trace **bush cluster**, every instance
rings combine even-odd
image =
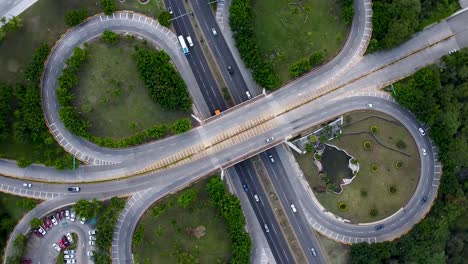
[[[377,134],[379,132],[379,128],[377,126],[373,125],[370,127],[370,132],[374,134]]]
[[[22,22],[21,18],[17,17],[12,17],[7,23],[5,17],[1,17],[0,20],[0,24],[3,24],[3,26],[0,26],[0,42],[4,39],[7,33],[18,30],[23,25]]]
[[[341,16],[345,24],[346,25],[350,25],[352,22],[354,15],[354,9],[353,0],[341,0]]]
[[[366,150],[370,150],[372,145],[370,141],[364,141],[363,144],[364,149]]]
[[[115,10],[115,5],[114,0],[101,0],[100,2],[103,9],[104,14],[107,15],[111,15]]]
[[[158,16],[158,22],[163,26],[168,27],[172,24],[171,23],[170,19],[172,18],[171,14],[167,11],[162,11]]]
[[[298,77],[309,71],[314,67],[319,65],[323,63],[324,59],[324,57],[323,52],[319,51],[314,53],[308,58],[305,58],[298,61],[289,66],[288,70],[291,76],[294,77]]]
[[[72,27],[76,26],[86,19],[88,17],[88,13],[87,9],[83,8],[80,9],[74,10],[73,10],[67,13],[65,17],[65,22],[68,26]]]
[[[249,263],[252,246],[249,235],[243,230],[246,223],[240,204],[239,199],[234,195],[228,193],[220,177],[213,177],[208,183],[206,188],[211,201],[218,207],[227,224],[229,237],[231,241],[233,254],[231,262],[235,264],[238,263]]]
[[[340,202],[338,205],[339,210],[343,212],[347,211],[348,209],[348,205],[344,202]]]
[[[403,162],[401,161],[396,161],[395,164],[395,168],[399,169],[403,166]]]
[[[241,57],[247,67],[252,70],[253,77],[257,84],[268,89],[276,89],[280,84],[280,77],[273,71],[273,67],[270,62],[266,62],[262,57],[258,46],[253,25],[254,12],[250,5],[250,0],[232,0],[230,7],[230,12],[229,23],[232,31],[236,46],[239,51]]]
[[[117,43],[118,43],[119,39],[120,39],[120,35],[114,32],[109,30],[105,30],[102,35],[102,38],[104,42],[108,44],[113,45]]]
[[[375,208],[373,208],[369,210],[369,215],[372,217],[374,217],[378,215],[378,210]]]

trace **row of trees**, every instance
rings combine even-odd
[[[0,42],[5,38],[6,34],[10,32],[15,31],[22,27],[22,20],[18,17],[12,17],[8,22],[7,19],[5,17],[1,17],[0,20],[0,30]]]
[[[176,110],[189,111],[191,107],[192,102],[184,82],[174,67],[170,62],[170,57],[166,52],[147,49],[145,48],[137,48],[135,55],[139,74],[148,89],[153,100],[164,108],[170,110]]]
[[[323,52],[319,51],[313,53],[310,57],[302,59],[289,66],[288,70],[291,76],[294,77],[298,77],[309,71],[314,67],[318,66],[324,62],[324,56]]]
[[[422,27],[436,19],[441,19],[440,14],[447,16],[459,8],[458,0],[396,0],[392,1],[386,0],[375,0],[372,2],[373,14],[373,28],[372,37],[368,49],[369,52],[392,48],[401,44],[412,36],[416,32],[422,29]]]
[[[439,148],[438,156],[443,165],[443,175],[440,182],[438,197],[427,217],[414,227],[412,231],[397,241],[372,244],[358,244],[351,246],[351,263],[464,263],[464,244],[468,235],[468,224],[465,219],[468,206],[468,183],[466,175],[468,166],[468,106],[467,102],[468,88],[468,49],[464,49],[449,56],[444,57],[439,65],[434,65],[421,69],[412,76],[395,84],[395,97],[398,102],[416,114],[418,119],[430,127],[429,134]]]
[[[231,260],[233,264],[240,263],[249,263],[252,246],[249,235],[243,230],[246,223],[241,207],[239,199],[234,195],[228,193],[220,177],[213,177],[208,183],[206,187],[211,201],[218,207],[227,224],[229,237],[231,241],[233,255]]]
[[[33,162],[43,163],[47,166],[54,166],[59,169],[71,168],[72,164],[72,156],[67,154],[55,141],[46,127],[41,104],[40,85],[40,79],[43,71],[44,63],[48,56],[50,49],[48,45],[42,44],[35,52],[31,62],[26,66],[23,79],[13,85],[0,84],[0,141],[4,141],[14,142],[18,144],[27,144],[34,147],[29,151],[33,152],[40,151],[42,154],[40,160],[31,160],[26,157],[18,157],[18,165],[22,167],[28,166]],[[0,157],[10,157],[5,155],[0,152]]]
[[[229,21],[230,25],[236,45],[242,59],[247,67],[252,70],[253,77],[257,84],[268,89],[276,89],[280,84],[280,78],[274,71],[271,63],[266,61],[262,56],[258,46],[253,25],[254,12],[250,5],[250,0],[232,0],[230,7],[230,14]]]

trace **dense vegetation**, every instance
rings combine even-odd
[[[108,264],[112,263],[110,252],[115,226],[121,211],[123,210],[125,206],[126,200],[122,198],[113,197],[108,205],[104,209],[100,214],[97,221],[96,227],[98,231],[96,238],[96,245],[98,249],[95,253],[95,264]]]
[[[77,201],[73,207],[74,210],[79,218],[83,218],[90,219],[96,217],[98,213],[102,206],[101,202],[96,199],[91,200],[91,201],[85,199],[81,199]]]
[[[166,11],[162,11],[158,16],[158,21],[162,26],[169,27],[171,24],[171,20],[170,20],[172,17],[170,13]]]
[[[23,234],[19,234],[15,239],[13,242],[13,255],[8,256],[6,260],[6,264],[13,264],[22,263],[22,256],[23,256],[26,249],[27,243],[27,238]]]
[[[229,21],[230,25],[236,45],[242,59],[247,67],[252,70],[252,74],[255,81],[262,87],[270,89],[277,88],[280,84],[280,78],[273,70],[273,66],[262,58],[257,43],[253,26],[253,22],[254,12],[250,6],[250,0],[233,0],[230,6],[230,14]]]
[[[103,9],[104,14],[107,15],[111,15],[115,10],[115,5],[114,0],[101,0],[101,5]]]
[[[342,10],[341,15],[343,20],[346,25],[350,25],[352,22],[354,15],[354,5],[353,0],[341,0]]]
[[[78,79],[77,75],[81,65],[88,59],[88,46],[86,42],[83,49],[76,47],[72,56],[66,62],[66,66],[59,78],[59,86],[57,89],[57,99],[61,106],[59,110],[59,115],[66,128],[76,135],[80,136],[104,147],[126,147],[139,144],[164,137],[170,133],[179,134],[187,131],[191,129],[191,123],[188,118],[177,120],[169,128],[165,125],[158,125],[142,131],[128,138],[118,140],[93,136],[87,130],[89,124],[81,118],[76,108],[72,105],[73,97],[72,90],[78,83]],[[135,57],[137,61],[139,73],[144,80],[146,85],[150,90],[153,99],[167,109],[180,109],[186,111],[190,109],[191,103],[185,84],[169,61],[170,57],[164,51],[154,51],[138,48]],[[110,30],[103,37],[107,43],[112,44],[119,40],[118,35]]]
[[[47,166],[54,166],[59,169],[71,168],[72,164],[72,156],[68,155],[55,141],[46,127],[41,104],[40,85],[40,80],[45,61],[48,55],[50,50],[48,45],[42,44],[36,51],[31,62],[26,68],[24,74],[24,79],[19,81],[16,85],[11,86],[0,84],[0,142],[7,142],[12,141],[20,144],[24,144],[28,142],[32,143],[44,154],[45,160],[31,160],[21,157],[18,158],[18,165],[22,167],[29,166],[32,162],[43,163]],[[1,151],[0,157],[7,157]],[[36,148],[30,151],[37,151]]]
[[[412,36],[416,32],[420,30],[424,27],[448,16],[460,8],[458,0],[376,0],[372,1],[373,15],[372,19],[373,27],[372,37],[368,49],[369,52],[392,48],[401,44]]]
[[[0,26],[0,42],[4,39],[7,33],[10,32],[18,30],[22,25],[22,20],[18,17],[13,17],[7,22],[5,17],[1,17],[0,20],[0,25],[4,24],[2,25],[4,26]]]
[[[76,26],[86,19],[88,17],[88,13],[87,9],[83,8],[80,9],[74,10],[73,10],[67,13],[65,18],[65,22],[68,26],[72,27]]]
[[[213,177],[208,183],[206,188],[211,200],[219,208],[221,215],[226,221],[228,228],[229,237],[232,243],[232,258],[231,263],[235,264],[238,263],[249,263],[252,245],[249,235],[244,231],[245,219],[241,208],[239,199],[234,195],[228,193],[220,177]]]
[[[291,65],[290,65],[288,70],[291,76],[294,77],[298,77],[311,70],[312,68],[317,66],[323,63],[324,59],[324,57],[323,52],[318,51],[318,52],[313,53],[310,57],[306,58],[303,59]]]
[[[151,96],[155,102],[160,104],[164,108],[170,110],[178,110],[187,111],[191,109],[192,102],[184,82],[172,64],[170,64],[170,57],[165,51],[156,51],[143,48],[138,48],[135,55],[138,67],[139,74],[146,86],[150,91]]]
[[[466,260],[463,255],[466,250],[467,232],[468,228],[466,220],[468,200],[468,184],[467,180],[468,162],[468,48],[444,57],[439,65],[434,65],[421,69],[412,76],[395,84],[395,97],[398,102],[416,114],[418,119],[430,127],[429,134],[439,148],[438,156],[443,165],[443,174],[439,188],[438,197],[427,217],[414,227],[412,231],[397,241],[373,244],[357,244],[352,246],[350,251],[352,263],[462,263]]]
[[[111,45],[115,44],[119,41],[120,37],[120,35],[114,32],[109,30],[105,30],[102,35],[102,39],[108,44],[112,44]]]

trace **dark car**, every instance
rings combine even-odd
[[[228,64],[227,69],[230,74],[233,74],[234,72],[233,68],[231,68],[233,67],[229,65]]]
[[[70,244],[70,243],[66,236],[64,235],[61,240],[64,245],[67,246]]]
[[[425,203],[427,201],[428,197],[426,196],[424,196],[421,200],[422,203]]]
[[[249,190],[246,184],[244,184],[242,185],[245,192],[248,192]]]
[[[382,224],[378,225],[374,228],[377,230],[382,230],[384,227],[384,225]]]
[[[73,192],[80,192],[80,187],[74,186],[71,187],[70,188],[69,186],[68,191]]]
[[[59,212],[57,212],[56,215],[56,219],[61,220],[62,218],[62,214]]]

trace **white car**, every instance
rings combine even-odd
[[[74,242],[72,237],[71,233],[67,233],[66,236],[67,240],[71,243],[73,243]]]
[[[427,154],[426,149],[424,148],[421,149],[422,151],[423,156],[426,156]]]
[[[74,259],[67,259],[65,263],[69,264],[73,264],[76,263]]]
[[[258,202],[260,201],[258,196],[256,193],[254,196],[255,201]]]
[[[294,204],[291,204],[290,206],[294,214],[295,213],[297,212],[296,208]]]
[[[51,217],[50,217],[53,224],[53,225],[57,225],[58,223],[56,217],[52,215]]]
[[[61,251],[61,248],[55,243],[52,244],[52,245],[55,250],[59,252]]]
[[[425,136],[425,132],[423,128],[419,127],[421,128],[418,129],[422,136]]]
[[[67,210],[66,209],[65,214],[66,219],[70,219],[70,212],[71,211]]]
[[[217,36],[217,32],[216,32],[215,28],[212,28],[212,32],[214,36]]]
[[[267,224],[264,224],[265,232],[269,233],[269,229]]]
[[[70,215],[70,219],[71,221],[75,221],[76,217],[75,212],[71,211]]]
[[[64,255],[64,259],[74,259],[74,255]]]
[[[32,186],[32,184],[30,183],[23,183],[22,186],[27,188],[31,188]]]
[[[275,161],[275,160],[273,156],[273,155],[270,154],[269,157],[270,160],[273,164]]]
[[[89,251],[88,250],[87,255],[91,257],[92,256],[94,255],[93,251]]]
[[[80,220],[81,225],[82,224],[85,224],[86,218],[82,217]]]
[[[64,253],[66,255],[74,255],[75,254],[75,250],[65,250]]]
[[[274,140],[274,137],[270,137],[266,139],[267,144],[268,143]]]
[[[97,234],[97,230],[89,230],[88,234],[89,232],[89,235],[96,235]]]
[[[252,98],[250,93],[251,92],[247,91],[245,92],[249,100],[250,99]]]
[[[89,240],[91,241],[95,241],[96,239],[96,237],[94,236],[89,236]]]
[[[172,16],[173,13],[172,8],[170,7],[168,7],[167,10]]]
[[[38,229],[39,232],[44,236],[46,233],[46,231],[41,225]]]
[[[89,241],[89,245],[94,246],[95,245],[95,241]]]
[[[316,255],[317,257],[315,249],[313,248],[310,249],[310,250],[312,254],[315,258]]]
[[[190,36],[187,36],[186,38],[188,43],[190,47],[193,47],[194,45],[192,40]]]
[[[458,49],[453,49],[451,50],[450,50],[448,54],[450,55],[458,51],[456,50]]]
[[[367,104],[368,109],[369,108],[373,108],[373,104]]]

